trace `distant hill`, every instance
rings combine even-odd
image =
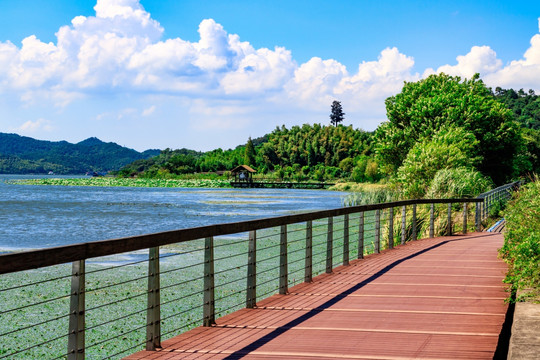
[[[51,171],[57,174],[83,174],[87,172],[96,172],[101,173],[119,169],[137,160],[150,158],[159,154],[161,150],[148,150],[141,153],[135,150],[124,147],[112,142],[106,143],[94,137],[85,140],[75,144],[64,141],[55,142],[38,140],[14,134],[0,133],[0,173],[7,174],[27,174],[31,173],[40,174],[47,173]]]

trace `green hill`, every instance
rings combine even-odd
[[[137,160],[150,158],[159,154],[160,150],[148,150],[142,153],[113,143],[106,143],[96,138],[89,138],[76,144],[63,141],[56,142],[39,140],[14,134],[0,133],[0,173],[9,174],[26,174],[31,173],[40,174],[47,173],[51,171],[58,174],[83,174],[87,172],[96,172],[101,173],[119,169],[128,164]]]

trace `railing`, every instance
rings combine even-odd
[[[160,346],[161,340],[200,325],[212,326],[216,318],[245,307],[253,308],[257,301],[276,293],[286,294],[290,286],[303,282],[310,282],[314,276],[325,272],[330,273],[338,266],[349,264],[350,259],[363,257],[418,238],[481,229],[482,202],[491,200],[491,194],[481,198],[471,199],[415,200],[351,207],[249,221],[192,228],[120,239],[92,242],[11,254],[0,255],[0,316],[0,358],[59,359],[117,358],[145,348],[152,351]]]
[[[489,217],[492,212],[496,211],[496,209],[500,209],[503,203],[511,199],[513,193],[520,185],[522,181],[518,181],[503,185],[484,193],[481,194],[477,197],[484,200],[480,205],[482,209],[481,209],[480,213],[482,221]]]

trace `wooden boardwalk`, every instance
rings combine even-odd
[[[275,295],[257,303],[257,309],[244,309],[219,319],[214,327],[200,327],[163,342],[163,348],[153,352],[144,351],[131,355],[127,359],[391,359],[493,359],[507,309],[505,286],[502,282],[507,266],[497,258],[497,249],[502,246],[503,238],[501,233],[474,233],[468,235],[419,240],[362,260],[351,262],[350,266],[336,268],[333,274],[325,274],[315,278],[313,283],[294,286],[288,295]]]

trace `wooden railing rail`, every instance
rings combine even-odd
[[[123,238],[83,243],[0,255],[0,274],[10,273],[72,262],[87,259],[129,252],[210,237],[234,234],[292,224],[357,213],[412,205],[423,204],[482,203],[484,198],[462,199],[418,199],[349,207],[299,214],[253,220],[240,222],[204,226]]]

